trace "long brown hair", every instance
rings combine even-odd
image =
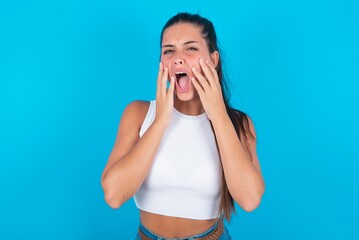
[[[223,98],[227,112],[228,116],[229,116],[237,134],[251,158],[250,149],[248,142],[248,138],[254,138],[254,137],[250,130],[248,117],[245,113],[241,111],[231,107],[229,103],[230,94],[228,86],[223,73],[222,62],[220,57],[218,64],[216,68],[221,86]],[[202,31],[201,32],[203,37],[206,41],[210,53],[216,51],[220,52],[218,46],[216,33],[212,22],[205,18],[204,18],[197,14],[183,13],[178,13],[178,14],[169,19],[162,29],[160,41],[160,48],[162,45],[162,39],[164,31],[169,27],[179,23],[190,23],[195,25],[201,27]],[[231,195],[228,189],[225,178],[222,166],[222,179],[221,198],[219,210],[221,214],[223,212],[225,217],[229,221],[232,214],[235,210],[233,197]]]

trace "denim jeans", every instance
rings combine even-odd
[[[171,238],[171,240],[193,240],[205,237],[210,235],[217,227],[220,221],[224,221],[221,218],[219,222],[218,220],[211,228],[202,233],[190,236],[191,237],[181,238]],[[142,232],[143,234],[152,239],[157,240],[168,240],[169,238],[162,237],[152,232],[143,225],[141,221],[140,220],[139,228]],[[222,235],[217,239],[220,240],[230,240],[232,239],[226,227],[224,225],[224,229]],[[137,233],[136,240],[141,240],[139,233]]]

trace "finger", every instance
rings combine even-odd
[[[162,81],[161,80],[162,78],[163,66],[161,62],[159,64],[159,68],[157,82],[157,90],[156,94],[158,95],[161,91],[161,85]]]
[[[170,81],[170,85],[168,89],[167,93],[169,97],[173,97],[174,93],[175,80],[174,77],[171,77]]]
[[[213,74],[209,68],[207,64],[208,61],[205,63],[203,59],[201,57],[199,60],[199,63],[203,71],[206,78],[210,85],[214,84],[213,83]]]
[[[191,78],[192,82],[193,86],[194,86],[198,93],[200,97],[201,100],[202,98],[203,97],[205,93],[202,87],[198,81],[198,80],[193,77]]]
[[[218,73],[213,64],[211,63],[207,60],[206,63],[212,73],[212,74],[217,85],[220,85],[219,80]]]
[[[198,81],[198,82],[202,87],[205,92],[210,88],[210,86],[206,78],[194,67],[193,66],[192,70],[195,76]]]
[[[165,69],[164,69],[161,81],[161,91],[164,97],[166,94],[167,89],[168,73],[168,69],[166,66]]]

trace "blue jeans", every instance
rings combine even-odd
[[[190,236],[191,237],[181,238],[171,238],[171,240],[193,240],[201,238],[208,236],[214,231],[215,231],[220,221],[224,222],[223,221],[223,219],[221,219],[215,223],[211,228],[202,233]],[[162,237],[152,232],[143,225],[141,221],[140,220],[139,228],[140,232],[141,230],[143,234],[150,238],[154,240],[168,240],[169,238]],[[223,232],[221,236],[217,239],[220,240],[230,240],[232,239],[226,227],[224,226]],[[141,240],[139,233],[137,233],[136,240]]]

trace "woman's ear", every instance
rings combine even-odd
[[[219,60],[219,52],[217,51],[213,51],[215,52],[211,53],[211,61],[215,69],[217,67]]]

